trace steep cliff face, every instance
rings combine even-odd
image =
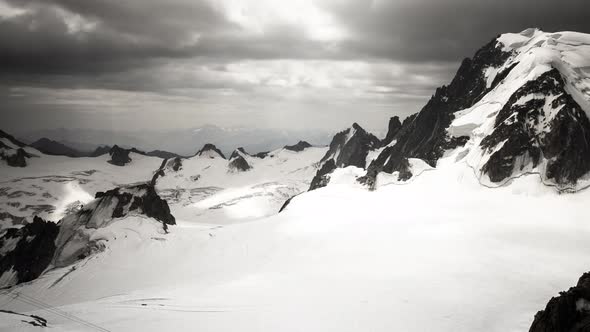
[[[477,52],[473,58],[464,60],[451,83],[438,89],[426,105],[420,112],[405,119],[401,125],[395,118],[391,119],[388,133],[382,144],[382,150],[368,167],[366,175],[358,180],[375,188],[377,175],[381,172],[396,173],[399,180],[404,181],[413,176],[409,160],[417,157],[433,168],[446,151],[462,147],[464,160],[484,185],[498,186],[525,173],[539,173],[544,182],[555,186],[562,190],[575,190],[583,186],[578,183],[590,170],[590,78],[585,69],[588,65],[584,46],[588,39],[586,35],[575,33],[548,34],[532,28],[517,34],[504,34],[493,40]]]
[[[528,332],[577,332],[590,331],[590,273],[586,273],[580,277],[576,286],[571,288],[567,291],[561,292],[559,296],[552,298],[548,303],[545,309],[540,311],[535,315],[534,320]]]
[[[330,175],[336,168],[341,168],[351,166],[359,167],[364,169],[367,165],[367,160],[370,152],[379,148],[382,142],[376,137],[369,133],[355,122],[351,127],[336,134],[332,140],[329,149],[320,161],[320,167],[311,183],[310,190],[316,189],[324,186],[328,184]]]
[[[230,172],[242,172],[250,170],[253,167],[248,163],[247,159],[250,155],[241,147],[240,147],[235,150],[232,153],[229,160],[228,168]]]
[[[578,179],[590,171],[590,122],[581,108],[567,91],[563,77],[557,69],[553,68],[534,80],[528,82],[514,93],[497,115],[493,131],[481,141],[480,146],[489,157],[480,170],[493,182],[503,182],[515,173],[534,169],[540,166],[542,176],[560,186],[565,186],[576,183]]]
[[[12,228],[6,229],[0,238],[0,287],[9,286],[35,279],[49,268],[67,266],[79,260],[104,249],[105,245],[100,236],[96,235],[99,230],[105,228],[119,218],[136,215],[153,218],[161,222],[165,231],[169,225],[175,225],[175,218],[170,212],[167,202],[160,198],[151,184],[139,184],[126,187],[117,188],[104,192],[97,192],[95,200],[85,205],[79,210],[68,215],[57,223],[42,220],[36,216],[32,223],[27,224],[20,228]]]
[[[486,70],[500,66],[510,57],[511,53],[503,51],[494,39],[478,51],[472,59],[467,58],[463,61],[454,78],[450,84],[439,88],[420,112],[405,119],[401,127],[393,118],[390,122],[389,130],[384,143],[386,147],[374,161],[369,165],[367,175],[360,180],[373,187],[377,173],[382,172],[392,173],[400,171],[400,180],[409,179],[412,175],[408,167],[408,158],[418,158],[427,162],[430,166],[435,167],[438,159],[442,156],[445,150],[464,145],[469,138],[465,136],[453,137],[446,131],[455,117],[454,113],[463,109],[470,107],[475,103],[487,92],[494,88],[512,68],[505,69],[488,85]]]
[[[22,282],[30,281],[41,275],[50,264],[56,249],[55,240],[58,234],[59,228],[55,223],[46,221],[38,217],[34,217],[33,222],[26,224],[20,228],[9,228],[0,239],[0,287],[12,285]]]

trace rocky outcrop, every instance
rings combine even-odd
[[[132,161],[132,160],[129,156],[130,150],[121,148],[117,145],[115,145],[110,149],[109,154],[111,158],[108,162],[114,165],[119,166],[124,166]]]
[[[215,146],[215,145],[208,143],[203,146],[201,150],[199,150],[196,154],[196,156],[200,156],[212,158],[220,157],[224,159],[226,159],[226,158],[222,152]]]
[[[284,146],[284,149],[291,151],[298,152],[300,152],[307,148],[311,147],[313,146],[309,143],[305,141],[299,141],[297,144],[293,145],[288,145]]]
[[[361,168],[366,168],[366,159],[369,152],[379,147],[381,143],[379,139],[366,131],[355,122],[352,127],[336,134],[333,138],[328,151],[320,161],[322,164],[330,159],[334,160],[336,167],[342,167],[355,166]]]
[[[19,148],[15,150],[11,150],[0,152],[0,157],[7,161],[8,166],[15,167],[27,167],[27,158],[31,158],[33,156],[28,153],[22,148]]]
[[[108,153],[111,149],[111,147],[106,145],[102,145],[98,147],[94,150],[94,151],[90,153],[89,157],[96,157],[104,155]]]
[[[0,160],[4,160],[8,166],[15,167],[27,167],[27,159],[33,156],[27,152],[23,149],[26,145],[4,131],[0,130],[0,139],[6,140],[6,144],[0,140]]]
[[[152,185],[147,183],[126,187],[117,188],[104,192],[97,192],[95,200],[87,204],[78,211],[63,218],[59,223],[60,231],[56,241],[56,251],[51,264],[57,267],[66,266],[103,249],[104,244],[100,241],[92,240],[92,233],[97,229],[103,228],[112,223],[114,219],[134,215],[144,215],[162,222],[163,228],[167,231],[169,225],[175,225],[175,218],[170,212],[167,202],[159,197]]]
[[[182,169],[182,159],[179,157],[168,159],[164,159],[161,164],[158,170],[154,174],[151,181],[151,186],[155,186],[159,177],[162,177],[171,172],[177,172]]]
[[[22,148],[27,146],[26,144],[18,140],[13,136],[1,130],[0,131],[0,138],[6,139],[7,140],[13,145],[17,147],[21,147]]]
[[[401,129],[402,125],[398,116],[393,116],[395,117],[391,117],[389,122],[387,135],[386,136],[382,142],[382,146],[386,146],[392,143],[395,137],[399,131]]]
[[[175,153],[161,150],[154,150],[146,153],[140,151],[136,152],[147,156],[156,157],[164,159],[183,158],[183,157]]]
[[[59,142],[45,138],[41,138],[31,144],[31,148],[32,147],[47,155],[67,156],[70,157],[82,157],[88,155],[84,153],[75,149],[69,147]]]
[[[249,156],[249,155],[245,150],[243,147],[239,147],[235,150],[234,150],[230,156],[230,160],[235,158],[239,156],[245,156],[243,155]]]
[[[268,156],[272,157],[274,156],[270,155],[270,151],[266,151],[262,152],[258,152],[252,156],[260,159],[264,159]]]
[[[446,130],[454,119],[454,113],[472,106],[497,85],[514,67],[509,67],[497,75],[491,85],[488,86],[485,71],[491,67],[499,67],[510,57],[511,53],[503,51],[501,45],[494,39],[476,53],[473,59],[464,59],[454,78],[450,84],[439,88],[420,112],[405,119],[400,128],[394,120],[390,121],[390,129],[383,143],[387,145],[396,140],[394,145],[385,148],[381,153],[368,167],[367,175],[358,180],[364,183],[374,187],[376,177],[379,172],[392,173],[398,171],[406,179],[412,176],[407,173],[407,158],[420,158],[434,168],[438,160],[443,155],[444,151],[463,145],[467,142],[468,137],[451,137]]]
[[[230,164],[229,162],[229,167],[231,171],[247,171],[251,169],[252,168],[243,156],[238,156],[236,157],[231,159]]]
[[[247,162],[246,158],[250,156],[242,147],[240,147],[233,151],[230,157],[230,161],[228,167],[231,172],[241,172],[250,170],[253,167]]]
[[[329,183],[330,174],[337,168],[333,158],[325,162],[315,175],[311,182],[309,190],[314,190],[319,188],[324,187]]]
[[[367,163],[367,157],[370,151],[377,149],[381,144],[379,139],[366,131],[359,124],[355,123],[351,127],[336,134],[333,138],[330,144],[329,149],[320,161],[321,166],[312,180],[310,190],[316,189],[325,186],[329,181],[329,174],[337,168],[342,168],[350,166],[365,168]]]
[[[552,298],[548,303],[545,309],[540,311],[535,315],[534,320],[528,332],[585,332],[590,331],[590,272],[583,274],[580,278],[576,286],[571,288],[565,292],[561,292],[559,296]]]
[[[154,186],[146,183],[127,187],[116,188],[105,192],[97,192],[95,196],[98,206],[108,206],[112,209],[112,213],[106,214],[111,218],[120,218],[132,214],[142,214],[160,221],[165,225],[175,225],[175,218],[170,212],[167,202],[159,197],[155,190]],[[83,208],[78,214],[86,216]],[[101,213],[106,210],[100,209]],[[116,203],[114,206],[110,203]]]
[[[493,132],[482,140],[480,145],[489,158],[481,168],[482,173],[487,174],[491,182],[502,182],[517,172],[538,167],[542,162],[547,163],[541,167],[542,177],[562,187],[576,183],[578,179],[590,171],[590,122],[582,109],[565,89],[565,83],[558,69],[552,69],[539,76],[536,80],[529,81],[515,92],[497,115]]]
[[[150,217],[161,222],[164,230],[167,231],[169,225],[175,225],[175,218],[170,212],[168,204],[157,194],[153,185],[145,183],[130,186],[117,188],[104,192],[97,192],[96,199],[77,210],[69,214],[57,223],[47,222],[36,216],[33,221],[19,228],[15,227],[2,230],[3,234],[0,238],[0,287],[8,286],[38,278],[47,268],[66,266],[103,249],[105,245],[102,237],[96,235],[98,230],[111,224],[114,220],[132,215],[141,215]]]
[[[40,276],[50,264],[56,249],[55,240],[59,231],[59,227],[55,223],[46,221],[40,218],[35,216],[32,223],[29,223],[20,228],[8,228],[0,239],[0,287],[10,286],[18,283],[30,281]]]

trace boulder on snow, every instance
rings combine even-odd
[[[567,291],[561,292],[559,296],[551,298],[545,309],[540,311],[535,315],[534,320],[528,332],[577,332],[590,331],[590,271],[581,276],[576,286],[571,288]]]

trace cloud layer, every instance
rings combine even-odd
[[[407,115],[418,111],[436,87],[448,81],[460,61],[499,33],[520,30],[533,26],[549,31],[570,30],[590,32],[585,1],[524,0],[520,1],[425,0],[369,1],[341,0],[310,1],[236,0],[172,0],[112,0],[90,1],[66,0],[0,0],[0,101],[4,106],[1,112],[10,131],[60,126],[130,128],[159,128],[194,127],[207,123],[229,126],[246,125],[268,127],[311,127],[337,129],[356,121],[372,129],[381,129],[390,115]]]

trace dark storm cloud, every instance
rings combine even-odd
[[[104,0],[92,1],[70,0],[0,0],[0,93],[1,112],[12,117],[15,128],[28,115],[43,111],[39,119],[52,118],[54,122],[67,121],[68,114],[82,124],[84,118],[79,114],[94,114],[103,109],[123,112],[127,109],[173,109],[172,104],[187,114],[194,108],[200,110],[199,118],[217,119],[215,113],[223,111],[227,118],[241,118],[241,112],[255,110],[261,119],[272,118],[277,109],[293,110],[293,114],[302,110],[310,114],[317,108],[326,113],[327,122],[337,116],[345,121],[357,121],[359,116],[352,110],[361,109],[379,125],[391,114],[405,115],[418,111],[436,87],[449,81],[462,58],[472,55],[477,49],[500,33],[517,32],[529,27],[539,27],[546,31],[571,30],[590,32],[586,0],[484,0],[396,0],[388,1],[326,0],[294,2],[265,0],[238,1],[220,0]],[[96,101],[112,100],[107,106]]]
[[[518,32],[531,27],[537,27],[547,31],[560,31],[569,30],[583,32],[590,32],[589,5],[586,0],[567,0],[563,1],[547,0],[496,0],[492,1],[456,0],[399,0],[395,1],[353,1],[340,4],[331,8],[341,21],[346,23],[353,33],[353,37],[344,43],[343,48],[353,56],[362,57],[376,57],[415,62],[440,61],[457,61],[472,54],[481,46],[499,34],[507,32]]]
[[[200,56],[233,59],[313,58],[320,59],[364,59],[370,57],[412,62],[449,61],[455,62],[472,53],[481,45],[500,33],[538,26],[549,31],[554,30],[590,31],[587,3],[583,0],[556,1],[552,0],[488,1],[456,0],[419,0],[330,2],[322,7],[350,33],[350,37],[342,41],[336,50],[321,42],[309,40],[296,25],[278,25],[261,35],[246,34],[210,1],[125,1],[117,0],[89,1],[67,0],[9,0],[12,6],[27,10],[26,14],[0,21],[0,65],[3,72],[32,73],[93,73],[107,71],[118,71],[139,66],[153,66],[156,59],[192,58]],[[87,31],[68,31],[67,16],[93,26]]]

